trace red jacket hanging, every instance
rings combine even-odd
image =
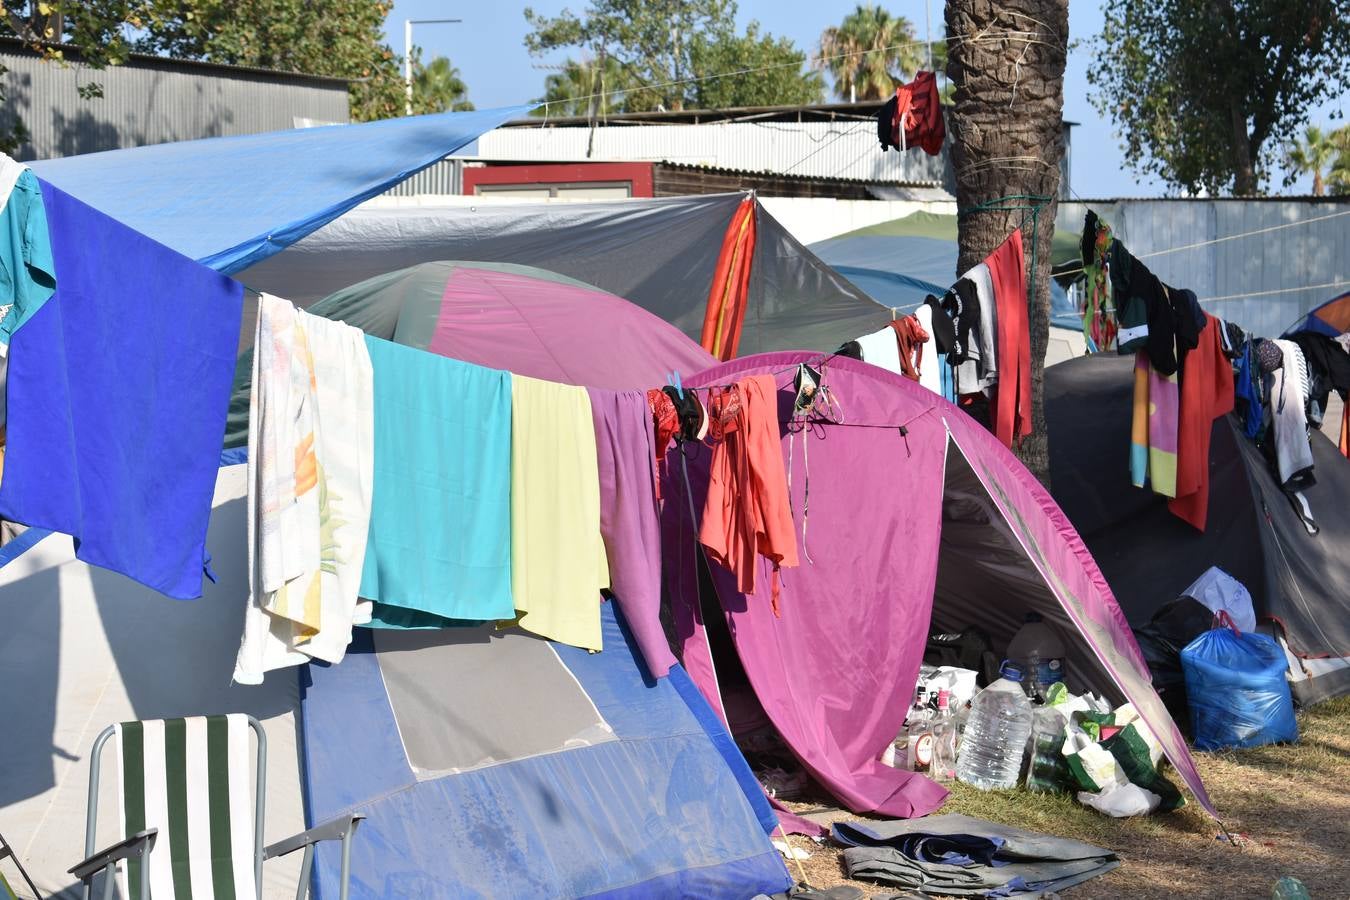
[[[895,94],[879,113],[878,133],[883,149],[890,147],[902,150],[919,145],[927,154],[935,156],[939,154],[945,138],[945,128],[935,74],[919,70],[911,83],[897,87]]]
[[[929,339],[929,335],[915,315],[908,315],[890,322],[890,326],[895,332],[898,345],[901,369],[904,376],[914,381],[919,381],[919,372],[922,362],[923,346]]]
[[[1031,370],[1027,288],[1022,237],[1019,227],[985,261],[991,273],[997,313],[997,359],[998,373],[993,416],[994,433],[1005,446],[1012,447],[1014,440],[1031,434]]]
[[[1169,501],[1169,511],[1201,531],[1205,530],[1207,520],[1210,443],[1214,419],[1231,412],[1234,406],[1233,369],[1223,352],[1220,321],[1206,314],[1206,324],[1200,335],[1198,346],[1185,356],[1185,371],[1182,377],[1178,430],[1176,498]]]

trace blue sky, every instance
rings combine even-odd
[[[394,51],[402,53],[403,23],[406,18],[462,18],[463,24],[414,26],[414,43],[424,48],[424,56],[445,55],[459,68],[469,88],[470,98],[479,108],[517,104],[542,95],[546,72],[532,67],[562,60],[532,58],[522,44],[528,30],[523,15],[524,5],[492,0],[471,5],[440,0],[397,0],[385,26]],[[1090,53],[1081,43],[1100,29],[1099,0],[1070,0],[1070,37],[1081,44],[1070,52],[1065,87],[1065,118],[1079,124],[1073,135],[1072,189],[1078,196],[1091,199],[1131,196],[1159,196],[1165,193],[1162,183],[1129,169],[1111,124],[1101,117],[1088,101],[1087,67],[1092,63]],[[824,28],[839,22],[855,5],[854,0],[740,0],[738,18],[742,25],[756,18],[767,31],[791,38],[800,48],[812,50]],[[914,22],[920,38],[924,38],[925,6],[924,0],[893,0],[883,5]],[[580,13],[587,1],[536,0],[531,5],[536,11],[551,16],[566,6]],[[932,34],[942,36],[943,0],[930,0]],[[1334,103],[1314,112],[1314,121],[1325,123]],[[1290,192],[1307,193],[1308,181],[1303,179]]]

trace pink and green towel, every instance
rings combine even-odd
[[[1145,352],[1136,354],[1130,460],[1131,482],[1137,487],[1151,486],[1154,492],[1169,497],[1176,497],[1179,399],[1179,383],[1176,375],[1164,376],[1152,367]]]

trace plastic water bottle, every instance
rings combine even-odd
[[[958,757],[957,779],[981,789],[1005,789],[1015,787],[1021,774],[1023,754],[1032,728],[1033,709],[1021,686],[1022,673],[1018,666],[1006,660],[1001,669],[1001,677],[978,694],[974,699]]]
[[[932,759],[929,776],[938,782],[950,782],[955,778],[956,756],[956,723],[953,711],[950,707],[950,693],[946,690],[938,690],[938,711],[932,722]]]
[[[1046,690],[1053,683],[1064,680],[1065,643],[1057,630],[1043,621],[1040,614],[1033,612],[1027,614],[1023,625],[1010,642],[1007,654],[1008,659],[1018,665],[1025,676],[1024,688],[1029,697],[1044,700]]]
[[[1310,900],[1310,895],[1303,883],[1299,879],[1289,876],[1283,876],[1276,882],[1272,895],[1272,900]]]
[[[1034,709],[1029,747],[1030,758],[1027,766],[1026,785],[1030,790],[1040,792],[1056,792],[1066,790],[1069,776],[1067,764],[1062,755],[1066,719],[1062,712],[1050,705]]]

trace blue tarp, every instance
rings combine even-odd
[[[792,881],[766,833],[774,818],[746,763],[704,701],[678,665],[662,680],[648,679],[612,602],[602,604],[604,652],[596,654],[554,643],[559,658],[613,730],[616,740],[513,760],[420,781],[410,766],[369,632],[361,629],[340,666],[309,666],[310,680],[303,697],[304,771],[309,820],[317,822],[350,809],[367,815],[352,845],[351,897],[444,896],[475,898],[604,897],[747,897],[786,890]],[[336,897],[340,858],[336,847],[320,847],[315,862],[317,897]],[[455,693],[475,690],[472,684],[440,685],[450,718],[458,715]]]
[[[400,118],[356,125],[340,125],[153,145],[31,163],[33,171],[45,180],[138,231],[222,273],[233,274],[284,249],[359,204],[476,140],[480,135],[528,111],[528,107],[516,107]]]
[[[954,282],[959,249],[956,241],[913,235],[849,234],[813,244],[808,248],[822,260],[879,303],[892,308],[902,314],[912,313],[929,293],[941,297]],[[1081,327],[1081,317],[1073,308],[1064,289],[1051,279],[1051,320],[1054,325],[1076,329]]]

